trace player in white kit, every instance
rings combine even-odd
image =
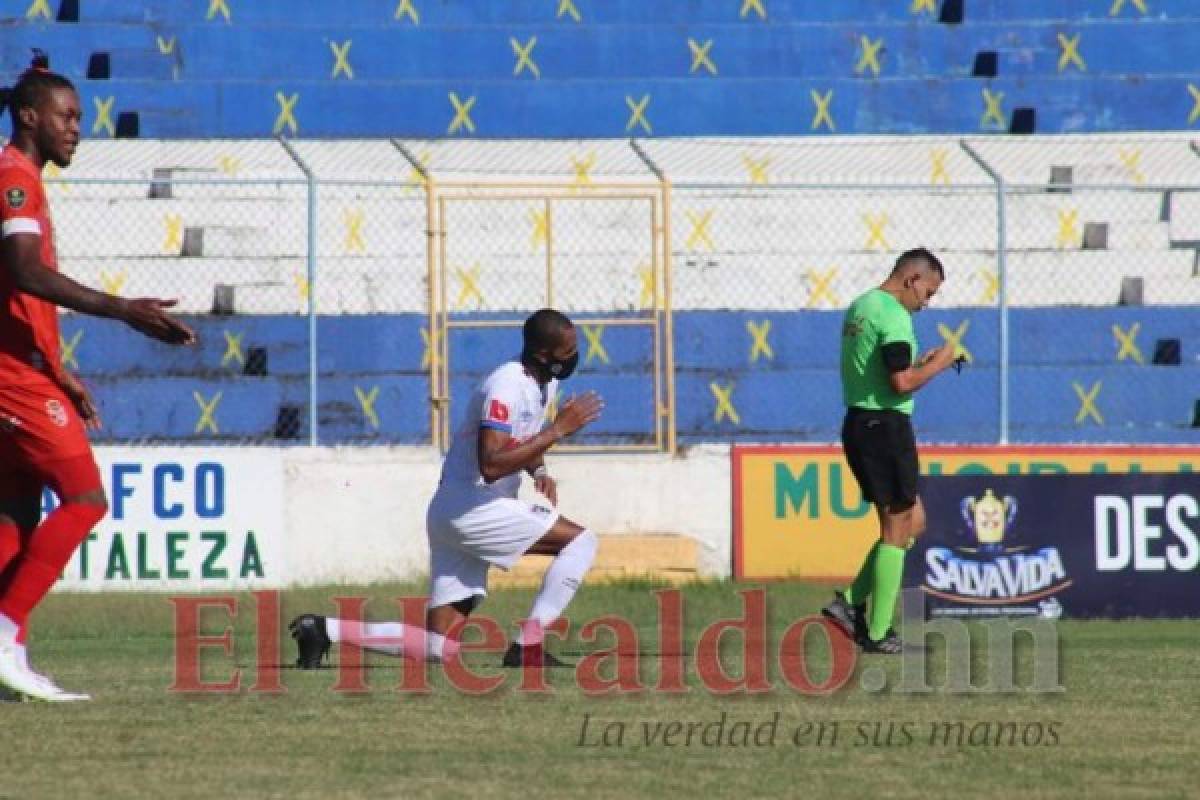
[[[544,465],[544,453],[556,443],[598,418],[604,403],[591,392],[563,403],[553,422],[545,426],[546,409],[560,381],[569,378],[579,361],[576,331],[568,317],[552,309],[542,309],[526,319],[523,331],[524,345],[520,360],[509,361],[492,372],[470,399],[465,418],[446,457],[439,486],[428,508],[427,527],[431,556],[431,591],[425,631],[415,632],[400,623],[364,623],[305,614],[293,620],[290,627],[299,647],[298,666],[316,669],[333,641],[347,641],[375,651],[439,661],[455,652],[458,643],[445,635],[469,615],[487,593],[487,571],[492,564],[508,570],[524,553],[554,555],[526,622],[504,656],[504,666],[566,666],[543,648],[542,630],[562,614],[593,562],[598,542],[594,534],[558,514],[556,484]],[[522,471],[529,473],[549,505],[530,505],[517,499]]]

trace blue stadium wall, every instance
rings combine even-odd
[[[199,348],[171,349],[143,338],[111,322],[71,316],[64,319],[62,335],[70,350],[69,360],[93,385],[106,423],[98,441],[133,441],[166,436],[179,441],[257,441],[285,444],[307,442],[309,337],[307,319],[300,316],[192,317],[202,339]],[[1019,309],[1011,311],[1011,437],[1024,442],[1196,442],[1198,429],[1191,427],[1200,395],[1200,317],[1190,308],[1130,309]],[[839,311],[772,312],[689,311],[674,316],[679,441],[837,441],[842,412],[837,369]],[[322,444],[418,443],[430,441],[429,386],[424,314],[326,316],[318,319],[318,414]],[[920,394],[915,419],[923,439],[946,442],[995,442],[999,433],[999,317],[993,310],[930,310],[916,317],[922,346],[941,343],[943,329],[960,334],[974,361],[960,375],[946,374]],[[594,389],[611,398],[604,419],[593,429],[591,441],[652,441],[653,344],[648,330],[620,326],[581,337],[582,366],[567,391]],[[514,328],[451,332],[452,414],[484,374],[520,347]],[[1159,339],[1178,339],[1182,356],[1178,366],[1152,364]]]
[[[1042,132],[1184,129],[1200,125],[1200,6],[1191,0],[963,0],[961,23],[947,0],[595,0],[360,0],[333,4],[292,0],[187,0],[141,3],[120,0],[24,0],[10,6],[0,44],[0,70],[11,80],[27,63],[32,45],[50,50],[56,67],[80,83],[91,134],[151,137],[380,136],[576,137],[1007,131],[1015,125]]]

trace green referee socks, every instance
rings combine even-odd
[[[885,637],[891,625],[903,577],[905,555],[907,551],[903,548],[882,542],[878,545],[875,561],[873,592],[873,600],[870,611],[869,635],[872,640],[879,641]]]
[[[873,588],[876,557],[881,541],[877,541],[868,552],[858,573],[851,586],[844,593],[846,601],[852,605],[859,605],[865,603]]]

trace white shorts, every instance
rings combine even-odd
[[[487,490],[467,491],[439,489],[430,504],[427,515],[427,531],[431,554],[430,607],[438,607],[476,596],[487,596],[487,575],[490,564],[508,570],[553,526],[560,514],[554,509],[539,505],[532,506],[510,497],[498,495]]]

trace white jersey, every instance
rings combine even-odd
[[[456,434],[444,462],[440,491],[459,489],[468,490],[484,487],[501,496],[516,498],[521,481],[520,470],[488,485],[481,477],[478,460],[478,437],[481,428],[493,428],[509,433],[517,444],[536,436],[544,426],[548,401],[555,396],[558,381],[552,380],[544,387],[528,374],[520,361],[509,361],[493,371],[473,394],[467,405],[464,419]]]

